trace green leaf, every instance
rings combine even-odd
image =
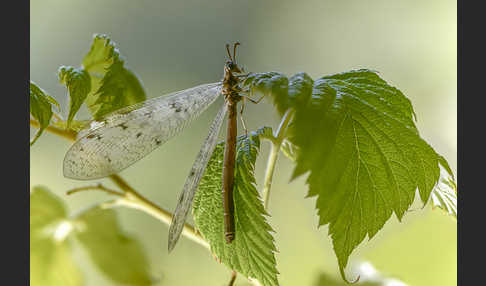
[[[309,186],[308,197],[317,196],[316,206],[318,210],[319,226],[329,224],[329,229],[342,276],[350,254],[367,236],[371,239],[383,226],[393,213],[400,220],[413,201],[417,187],[422,200],[425,204],[438,181],[440,173],[439,164],[451,172],[445,159],[434,151],[419,135],[414,122],[415,116],[411,103],[399,90],[389,85],[373,71],[362,69],[323,77],[313,81],[303,73],[291,77],[288,88],[281,84],[286,81],[280,76],[273,82],[264,74],[254,75],[244,83],[252,88],[257,87],[271,94],[278,109],[287,105],[295,110],[294,119],[288,132],[288,140],[296,147],[293,156],[297,160],[292,179],[305,173],[310,172],[306,182]]]
[[[360,70],[321,78],[315,82],[311,101],[306,108],[296,109],[293,143],[299,147],[300,152],[294,176],[310,171],[307,181],[309,185],[309,197],[318,196],[316,204],[319,217],[319,225],[330,224],[329,229],[343,278],[349,255],[360,242],[367,236],[371,239],[383,226],[393,212],[401,219],[414,200],[415,191],[418,187],[422,202],[426,202],[440,175],[439,163],[440,157],[419,135],[413,120],[414,113],[410,101],[397,89],[389,85],[375,73],[367,70]],[[313,140],[307,140],[312,135]]]
[[[74,262],[71,252],[71,248],[67,241],[62,243],[58,243],[52,240],[41,240],[43,241],[38,241],[34,248],[31,241],[30,256],[30,286],[73,286],[84,285],[82,274]]]
[[[152,280],[149,273],[149,263],[148,259],[145,255],[142,245],[133,237],[124,233],[121,228],[118,222],[115,211],[98,207],[94,207],[77,216],[75,220],[79,230],[76,234],[77,240],[82,244],[96,266],[104,273],[113,280],[119,283],[131,285],[152,285]]]
[[[45,240],[37,243],[35,247],[33,247],[31,242],[30,255],[30,286],[74,286],[83,285],[83,278],[81,273],[75,264],[72,257],[70,245],[66,242],[61,243],[57,243],[52,240]]]
[[[84,69],[71,67],[61,66],[58,71],[58,75],[60,82],[68,88],[70,100],[70,106],[67,124],[68,129],[75,115],[88,95],[91,89],[91,79],[89,74]]]
[[[30,223],[31,231],[42,231],[51,224],[59,222],[59,221],[67,218],[67,211],[65,206],[62,200],[48,190],[47,188],[39,186],[35,186],[30,195]]]
[[[107,68],[115,61],[119,59],[120,54],[114,43],[107,35],[103,34],[93,34],[93,42],[91,46],[90,50],[83,59],[82,64],[85,70],[89,72],[94,74],[98,73],[102,75],[105,74]]]
[[[145,100],[146,95],[141,82],[139,78],[125,65],[125,61],[116,47],[114,42],[106,35],[99,34],[95,34],[92,45],[90,50],[83,60],[83,67],[91,76],[91,91],[86,99],[86,103],[92,114],[95,119],[99,119],[105,115],[120,108],[126,107]]]
[[[71,228],[71,224],[67,218],[67,212],[63,202],[56,196],[44,187],[34,187],[30,197],[30,285],[47,286],[75,286],[83,284],[82,276],[75,264],[71,255],[71,246],[66,238]]]
[[[31,147],[35,143],[42,133],[49,125],[53,114],[52,109],[53,103],[59,110],[59,104],[43,90],[39,87],[32,81],[30,81],[29,93],[30,97],[30,113],[34,119],[38,121],[40,126],[38,131],[35,136],[30,143]]]
[[[253,73],[248,76],[243,83],[243,86],[247,86],[251,91],[252,93],[257,92],[263,93],[264,95],[270,94],[277,109],[281,116],[290,106],[290,102],[288,94],[288,88],[289,82],[288,78],[284,75],[280,73],[276,72],[267,72],[265,73]]]
[[[198,190],[194,198],[193,209],[194,220],[197,228],[205,239],[209,242],[213,254],[223,263],[247,277],[256,278],[262,285],[278,285],[276,263],[274,254],[276,250],[273,238],[269,232],[273,231],[265,219],[267,215],[255,186],[254,169],[255,162],[260,146],[260,136],[272,131],[268,128],[262,128],[256,132],[252,132],[248,137],[244,136],[237,137],[237,149],[235,173],[234,201],[235,207],[235,238],[230,245],[225,242],[221,191],[224,142],[217,145],[199,185]]]
[[[434,189],[431,194],[431,200],[434,207],[438,207],[451,215],[457,219],[457,186],[452,177],[443,177],[438,185]]]
[[[101,86],[96,93],[97,98],[91,106],[89,106],[93,113],[94,118],[98,119],[111,112],[127,106],[133,105],[133,104],[144,101],[146,98],[145,92],[139,80],[136,75],[125,67],[123,61],[117,61],[111,65],[101,82]]]

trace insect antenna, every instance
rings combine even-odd
[[[230,45],[228,44],[226,44],[226,48],[229,58],[232,62],[234,62],[233,60],[233,56],[232,58],[229,48]]]
[[[236,50],[238,45],[240,45],[240,44],[239,42],[235,42],[234,46],[233,59],[235,61],[232,61],[236,64],[237,63],[236,60]]]

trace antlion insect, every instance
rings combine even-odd
[[[92,122],[87,130],[80,132],[79,138],[68,151],[63,161],[63,172],[65,177],[81,180],[89,180],[101,178],[120,172],[142,158],[180,132],[189,122],[197,117],[213,103],[222,93],[225,101],[209,128],[209,133],[202,146],[187,178],[179,198],[169,231],[168,247],[169,251],[173,249],[180,236],[197,187],[215,147],[220,129],[227,112],[228,115],[227,135],[225,145],[222,185],[225,236],[227,243],[231,243],[235,236],[233,194],[237,125],[237,103],[247,97],[240,95],[241,90],[239,84],[242,71],[236,63],[236,49],[239,43],[235,43],[232,56],[227,43],[226,48],[229,58],[224,67],[224,76],[221,82],[200,85],[195,87],[148,100],[113,112],[98,120]],[[248,98],[251,102],[258,103],[261,99],[256,101]],[[247,129],[242,118],[243,127]],[[240,112],[243,113],[244,103]]]

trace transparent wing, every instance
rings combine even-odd
[[[184,185],[183,190],[180,195],[178,202],[169,230],[168,246],[169,252],[173,249],[179,238],[183,228],[188,212],[192,205],[192,202],[200,180],[205,170],[209,160],[213,152],[217,142],[219,132],[221,128],[227,109],[227,105],[223,103],[223,105],[212,123],[210,127],[209,133],[198,154]]]
[[[97,121],[92,121],[89,129],[80,133],[79,138],[71,147],[65,156],[63,164],[63,172],[65,177],[81,180],[90,180],[105,177],[118,172],[126,168],[142,158],[182,130],[188,122],[200,115],[203,111],[217,99],[221,92],[221,83],[212,83],[198,86],[156,98],[118,110]]]

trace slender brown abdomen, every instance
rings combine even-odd
[[[228,106],[228,121],[226,138],[224,156],[223,170],[222,187],[223,208],[224,220],[224,226],[225,236],[227,243],[231,243],[235,236],[234,213],[233,188],[234,188],[234,173],[235,165],[236,147],[237,125],[237,112],[236,107],[237,103],[230,96],[226,98],[226,103]]]

